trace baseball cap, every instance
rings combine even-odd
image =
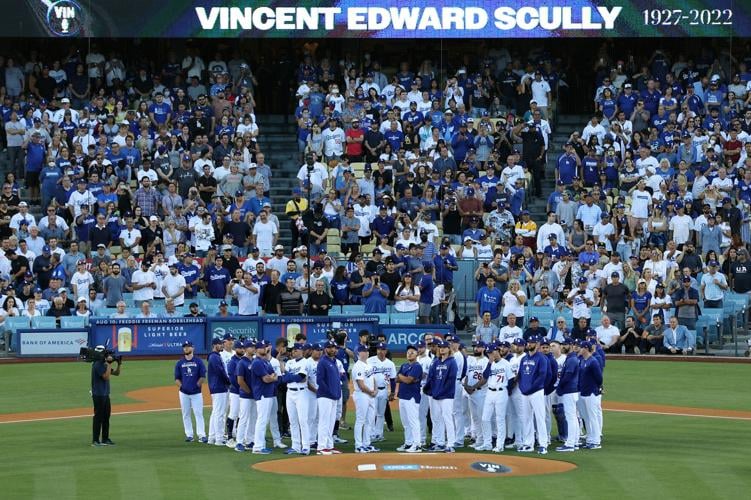
[[[222,336],[222,340],[233,340],[236,338],[230,333],[226,333]]]
[[[518,337],[520,338],[515,338],[512,343],[515,345],[518,345],[523,346],[527,344],[527,342],[525,339]]]
[[[611,273],[611,277],[620,277],[620,274],[619,273],[614,271],[614,272]]]
[[[274,251],[279,250],[284,250],[284,246],[280,244],[279,244],[274,247]]]
[[[240,340],[235,340],[233,346],[234,349],[239,349],[244,348],[244,342]]]
[[[719,262],[717,261],[710,261],[709,264],[709,266],[719,266]]]
[[[586,283],[588,282],[587,278],[583,277],[581,277],[578,282],[581,284],[582,283]]]
[[[187,340],[182,343],[182,347],[193,347],[193,343],[191,341]]]
[[[332,339],[329,339],[326,343],[325,341],[324,347],[338,347],[337,343]],[[383,344],[379,344],[379,346],[381,345]]]
[[[376,347],[380,350],[385,350],[387,349],[387,345],[385,343],[381,342],[382,343],[378,343]]]
[[[255,343],[252,340],[248,339],[243,343],[243,347],[246,348],[253,348],[255,347]]]
[[[211,344],[214,345],[221,345],[223,341],[220,338],[216,337],[218,338],[213,338]]]
[[[533,316],[529,318],[529,322],[535,321],[539,322],[539,318],[535,316]]]

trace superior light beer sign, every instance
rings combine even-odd
[[[337,19],[344,17],[346,29],[352,31],[407,31],[411,33],[431,30],[439,32],[466,31],[482,31],[490,26],[499,31],[521,30],[528,31],[540,28],[544,30],[613,30],[618,16],[622,10],[621,6],[609,7],[603,6],[593,7],[549,6],[516,8],[503,5],[492,10],[481,7],[461,7],[457,6],[435,7],[372,7],[275,7],[214,7],[210,8],[196,7],[195,12],[203,30],[274,30],[305,31],[332,30],[337,29]]]

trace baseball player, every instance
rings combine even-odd
[[[383,343],[378,343],[376,349],[376,356],[368,358],[367,362],[369,366],[373,367],[377,393],[375,397],[375,421],[373,430],[372,442],[384,441],[385,412],[388,402],[393,399],[392,395],[394,392],[396,381],[396,369],[394,363],[386,357],[387,346]]]
[[[281,362],[277,357],[273,357],[270,345],[269,344],[266,350],[265,359],[269,362],[277,377],[277,382],[275,382],[276,390],[275,398],[273,397],[271,415],[269,425],[274,447],[281,449],[286,449],[287,447],[282,441],[282,436],[280,431],[278,414],[279,412],[279,401],[280,393],[283,394],[286,401],[286,389],[282,392],[279,388],[282,375],[282,369]],[[280,339],[282,340],[286,342],[286,339]]]
[[[517,450],[521,453],[533,452],[535,440],[535,428],[537,429],[538,445],[537,453],[542,455],[547,454],[547,448],[549,441],[545,419],[545,407],[544,388],[547,381],[549,368],[547,359],[538,349],[540,340],[540,336],[532,336],[527,343],[527,354],[520,364],[518,376],[518,382],[523,401],[520,418],[524,429],[523,433],[524,439],[522,447]]]
[[[290,420],[290,431],[292,442],[291,447],[285,451],[285,454],[309,454],[310,432],[308,419],[309,415],[309,399],[307,395],[307,369],[310,361],[303,357],[303,344],[295,343],[292,348],[292,358],[285,363],[283,379],[287,385],[286,407]]]
[[[227,437],[226,446],[230,448],[235,448],[236,444],[235,438],[236,436],[236,428],[235,424],[237,421],[239,413],[239,387],[236,375],[237,369],[237,365],[244,355],[245,351],[243,342],[239,340],[235,340],[233,344],[234,352],[227,365],[227,372],[230,378],[229,399],[229,408],[226,426],[226,433]]]
[[[504,439],[506,435],[506,409],[509,397],[509,385],[514,377],[511,365],[501,354],[501,346],[496,343],[489,348],[490,354],[490,362],[486,364],[480,379],[480,383],[488,389],[483,402],[482,415],[482,431],[477,440],[478,444],[475,449],[479,451],[491,451],[499,453],[504,451]],[[496,446],[492,446],[493,428],[494,422],[496,431]]]
[[[580,346],[581,360],[579,370],[579,391],[584,404],[585,411],[583,415],[587,432],[585,449],[601,449],[601,442],[602,418],[601,397],[603,377],[601,363],[592,351],[593,347],[592,343],[585,341]]]
[[[202,360],[194,355],[194,347],[192,341],[186,341],[182,344],[183,356],[176,364],[174,370],[175,383],[179,389],[179,396],[186,442],[194,442],[194,432],[191,417],[191,410],[195,419],[198,439],[202,443],[207,443],[203,413],[203,403],[201,391],[202,385],[206,378],[206,368]]]
[[[429,396],[425,395],[420,399],[418,418],[420,426],[420,447],[425,446],[427,440],[428,424]],[[426,342],[421,341],[417,345],[418,353],[417,360],[420,365],[422,370],[421,385],[420,389],[424,388],[430,366],[434,358],[431,352],[426,349]],[[428,338],[432,344],[432,336],[425,335],[425,338]]]
[[[430,368],[424,391],[431,396],[431,404],[430,408],[433,425],[433,439],[435,446],[431,447],[430,451],[444,451],[448,453],[455,453],[453,445],[456,441],[456,431],[453,418],[454,400],[454,394],[456,393],[457,377],[458,372],[455,358],[450,353],[449,344],[444,340],[438,340],[437,344],[439,355]]]
[[[355,406],[355,415],[354,436],[356,453],[368,453],[376,450],[371,444],[372,427],[375,421],[375,398],[378,393],[374,374],[375,368],[367,363],[369,351],[367,346],[359,345],[355,349],[357,359],[352,368],[352,375],[354,391],[353,398]]]
[[[554,391],[549,397],[550,411],[548,414],[548,430],[550,435],[552,428],[552,423],[551,412],[556,421],[558,432],[557,440],[561,442],[565,441],[566,431],[566,421],[562,403],[556,391],[558,386],[563,367],[566,360],[566,356],[562,350],[561,340],[550,340],[549,352],[554,362],[549,365],[555,369],[555,376]]]
[[[338,355],[341,350],[338,346],[337,351],[337,355],[335,359],[340,377],[340,385],[342,389],[342,396],[337,401],[335,412],[335,420],[332,438],[335,444],[346,444],[348,440],[340,438],[338,434],[340,424],[343,420],[344,410],[344,387],[347,386],[347,398],[349,397],[348,388],[349,381],[348,374],[343,362]]]
[[[308,384],[308,390],[305,395],[309,398],[308,405],[309,410],[308,419],[308,424],[310,435],[310,441],[307,445],[307,448],[312,451],[317,445],[318,410],[317,399],[317,392],[318,388],[317,377],[318,364],[323,352],[323,348],[322,344],[305,344],[306,349],[310,345],[307,370],[308,374],[307,382]],[[308,349],[303,350],[308,352]]]
[[[240,452],[244,452],[247,448],[252,447],[251,437],[255,427],[256,415],[256,406],[252,391],[251,365],[255,354],[255,344],[253,340],[246,340],[244,344],[244,355],[238,362],[235,375],[239,386],[239,414],[237,426],[237,431],[235,451]]]
[[[402,364],[396,378],[398,383],[395,396],[399,398],[399,407],[401,419],[404,427],[405,440],[403,445],[396,450],[411,453],[418,453],[422,451],[420,444],[421,435],[420,434],[419,411],[421,396],[422,367],[417,361],[417,346],[409,345],[406,352],[407,363]]]
[[[572,348],[572,340],[567,338],[561,341],[561,351],[565,359],[559,377],[556,394],[563,411],[565,426],[561,427],[559,422],[559,439],[565,439],[563,446],[557,447],[556,452],[572,452],[577,449],[579,442],[579,425],[577,417],[577,401],[579,397],[579,376],[580,360]]]
[[[339,368],[336,362],[336,354],[338,347],[334,340],[330,340],[325,343],[325,355],[319,359],[316,376],[318,388],[316,394],[317,398],[318,412],[317,442],[318,446],[317,455],[329,455],[342,453],[334,448],[333,435],[335,422],[337,418],[336,411],[337,400],[341,399],[341,377]]]
[[[271,364],[266,358],[266,350],[270,347],[268,343],[262,340],[256,343],[256,356],[253,360],[250,367],[251,375],[251,389],[256,405],[256,417],[252,454],[270,454],[272,450],[266,447],[266,429],[270,421],[273,408],[273,401],[276,397],[276,382],[278,378]]]
[[[548,363],[548,376],[544,387],[545,403],[545,419],[548,436],[551,436],[552,417],[552,404],[555,392],[555,388],[558,378],[558,365],[555,358],[550,351],[550,342],[547,338],[540,336],[539,348]]]
[[[209,389],[212,401],[212,410],[209,424],[208,443],[222,446],[226,444],[224,437],[225,416],[227,413],[228,395],[228,391],[230,384],[230,380],[227,374],[225,365],[222,360],[223,341],[218,338],[212,339],[212,351],[209,355],[207,361],[208,367],[207,372]]]
[[[467,370],[464,378],[463,387],[468,397],[469,410],[471,423],[471,429],[470,433],[475,443],[475,447],[481,445],[482,437],[482,415],[484,402],[487,392],[485,385],[480,383],[489,361],[485,354],[486,345],[482,340],[472,342],[473,350],[473,356],[467,358],[466,361]]]
[[[457,370],[454,399],[453,402],[453,417],[456,437],[456,441],[447,445],[454,447],[463,447],[466,427],[466,423],[465,416],[468,412],[468,402],[464,395],[464,389],[461,382],[466,374],[466,357],[461,351],[461,343],[458,336],[450,336],[450,351],[457,365]]]
[[[507,405],[507,436],[514,439],[514,443],[509,443],[508,447],[514,447],[518,449],[523,446],[523,423],[521,419],[523,414],[523,404],[522,395],[518,386],[518,374],[520,365],[522,361],[526,356],[525,350],[527,342],[522,338],[515,338],[512,343],[513,355],[509,360],[514,378],[514,383],[509,385],[510,389],[510,404]]]

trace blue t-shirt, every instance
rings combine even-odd
[[[259,400],[264,397],[268,398],[276,396],[276,382],[265,382],[262,380],[264,376],[273,374],[274,370],[269,361],[256,357],[253,360],[250,366],[251,376],[251,387],[254,399]]]
[[[571,184],[573,181],[573,177],[577,175],[577,169],[576,160],[573,155],[563,154],[559,159],[557,164],[557,168],[559,173],[559,179],[562,180],[565,185]]]
[[[197,284],[192,286],[188,284],[197,279],[200,274],[200,268],[194,264],[188,265],[181,263],[178,268],[180,274],[185,278],[186,284],[185,297],[190,298],[195,297],[197,290]]]
[[[367,297],[363,296],[364,313],[386,314],[387,310],[387,298],[377,291],[375,291]],[[373,288],[372,283],[368,283],[361,289],[365,292]],[[388,292],[390,292],[388,285],[380,282],[380,287]]]
[[[419,362],[415,362],[413,363],[404,363],[400,368],[398,374],[408,377],[413,377],[414,381],[411,383],[399,382],[399,387],[398,398],[402,400],[413,400],[417,403],[420,403],[421,397],[421,382],[423,370]]]
[[[345,305],[349,303],[349,281],[345,279],[341,281],[333,280],[330,283],[330,287],[333,300],[333,304]]]
[[[109,380],[105,380],[101,377],[106,371],[107,367],[107,363],[101,359],[92,364],[91,389],[92,396],[109,396],[110,392],[110,384]]]
[[[45,146],[41,143],[36,143],[30,142],[27,147],[26,160],[26,172],[37,172],[41,171],[45,159],[46,151]]]
[[[419,302],[423,304],[432,304],[433,298],[434,283],[431,274],[423,274],[419,286],[421,292]]]
[[[499,289],[495,288],[491,290],[486,287],[482,287],[477,293],[476,297],[476,301],[479,305],[479,316],[481,317],[486,312],[490,312],[492,319],[499,318],[502,295]]]
[[[645,310],[649,302],[652,297],[651,293],[646,292],[642,295],[638,294],[637,290],[632,292],[632,297],[634,301],[634,307],[637,311],[641,312]]]
[[[194,356],[189,360],[184,357],[177,362],[174,369],[174,374],[175,380],[181,380],[180,392],[189,395],[200,394],[201,390],[197,380],[206,377],[206,368],[204,362],[199,358]]]
[[[253,398],[252,380],[251,373],[251,364],[252,360],[244,356],[237,362],[235,373],[235,379],[242,377],[245,383],[251,391],[250,393],[244,391],[238,382],[238,391],[240,398],[247,399]]]

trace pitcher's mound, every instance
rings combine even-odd
[[[576,468],[576,464],[560,461],[498,454],[440,453],[386,453],[356,454],[349,453],[329,456],[312,456],[266,461],[254,464],[253,468],[261,471],[282,474],[323,477],[339,477],[363,479],[446,479],[472,477],[507,476],[521,476],[567,472]]]

